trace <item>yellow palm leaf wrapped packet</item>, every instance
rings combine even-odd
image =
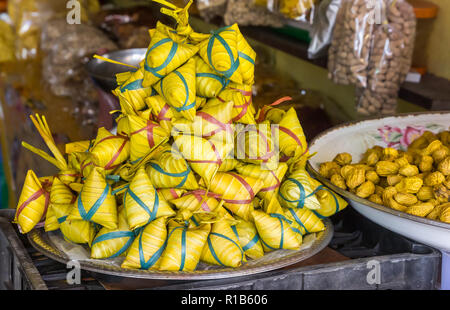
[[[167,201],[171,202],[172,200],[180,198],[186,191],[187,190],[175,188],[167,188],[165,189],[157,189],[158,194],[164,198]]]
[[[314,214],[321,219],[331,216],[342,210],[346,208],[348,204],[347,201],[330,189],[326,187],[316,179],[310,178],[311,184],[315,189],[316,193],[315,195],[320,203],[320,208],[313,210]]]
[[[176,147],[187,161],[194,171],[201,176],[207,187],[210,183],[222,162],[224,158],[234,146],[231,144],[226,144],[219,141],[213,141],[192,135],[179,134],[174,137]]]
[[[52,231],[60,228],[59,224],[58,219],[54,211],[54,205],[65,205],[72,206],[75,201],[76,196],[74,195],[69,186],[65,184],[57,177],[55,177],[52,183],[50,193],[50,202],[45,221],[45,231]]]
[[[182,114],[184,118],[193,121],[195,116],[196,98],[195,60],[191,58],[183,65],[167,75],[158,82],[155,86],[156,91],[164,98],[164,100],[178,112]]]
[[[221,219],[212,224],[211,231],[207,238],[206,244],[203,248],[201,260],[207,263],[224,266],[233,267],[239,267],[246,260],[243,249],[241,247],[237,236],[232,229],[230,224],[226,219]]]
[[[306,163],[307,158],[309,154],[308,148],[305,136],[301,125],[294,108],[290,108],[285,114],[282,118],[279,124],[279,143],[280,151],[289,157],[293,157],[297,160],[302,158],[303,168]]]
[[[223,172],[234,170],[240,163],[239,161],[233,158],[226,158],[226,159],[222,161],[222,163],[219,168],[218,171]]]
[[[205,244],[211,228],[211,224],[203,224],[197,227],[189,228],[183,224],[179,224],[173,220],[169,222],[168,229],[168,234],[167,245],[162,255],[159,270],[178,271],[194,271],[200,259],[203,248]]]
[[[126,210],[127,218],[131,229],[134,230],[147,224],[160,217],[166,217],[175,215],[175,213],[164,199],[157,192],[146,172],[144,167],[140,167],[129,185],[124,197],[124,206]]]
[[[225,143],[234,143],[234,133],[232,119],[233,104],[231,101],[218,105],[214,105],[206,104],[201,110],[197,111],[195,120],[192,125],[193,130],[195,135],[200,136],[207,139],[211,139],[224,142]]]
[[[234,26],[227,26],[222,28],[212,31],[209,39],[204,41],[199,44],[199,54],[206,63],[215,71],[234,82],[240,84],[243,82],[242,75],[238,65],[240,65],[238,52],[237,33]]]
[[[70,220],[81,220],[90,221],[98,224],[110,229],[117,229],[117,209],[115,197],[112,194],[111,186],[106,182],[104,169],[99,167],[95,167],[86,179],[75,203],[75,206],[68,218]]]
[[[153,121],[145,119],[141,117],[132,115],[128,115],[128,117],[130,128],[130,159],[132,163],[133,163],[139,160],[151,151],[151,149],[164,140],[169,137],[169,133],[157,123]]]
[[[21,193],[15,215],[14,222],[18,224],[22,233],[27,233],[33,229],[36,225],[44,219],[49,203],[49,195],[42,186],[36,175],[32,170],[28,170]]]
[[[202,58],[198,56],[194,56],[196,65],[196,95],[208,98],[213,98],[217,96],[223,88],[227,86],[229,82],[226,78],[214,71]]]
[[[284,214],[276,213],[272,213],[268,214],[262,211],[254,210],[252,213],[253,219],[265,251],[269,251],[279,249],[285,249],[298,250],[301,244],[298,236],[302,236],[293,231],[290,225],[292,222],[285,217]]]
[[[236,154],[236,158],[245,162],[251,163],[259,165],[263,165],[272,171],[278,167],[279,157],[279,153],[276,147],[276,130],[272,129],[270,123],[267,121],[256,125],[249,125],[245,126],[241,125],[237,126],[236,145],[235,150]]]
[[[79,244],[86,244],[91,245],[96,233],[94,223],[82,220],[67,220],[68,216],[71,212],[74,207],[73,204],[53,204],[52,207],[54,213],[57,218],[60,225],[60,229],[65,239],[71,242]]]
[[[313,211],[306,208],[299,208],[295,209],[291,208],[286,208],[284,211],[285,217],[292,221],[291,227],[297,230],[303,235],[323,231],[325,227],[321,219],[315,215]]]
[[[127,220],[124,207],[119,208],[118,221],[118,225],[117,229],[110,229],[103,227],[97,234],[92,242],[91,247],[91,258],[97,259],[106,258],[114,258],[126,253],[126,252],[132,243],[135,237],[135,233],[130,230]]]
[[[110,132],[103,127],[100,127],[98,131],[94,144],[90,151],[93,156],[94,165],[104,168],[107,174],[116,168],[123,162],[127,160],[130,154],[130,144],[128,138],[124,136],[111,134]]]
[[[220,196],[216,194],[210,192],[206,193],[205,189],[198,189],[198,190],[186,192],[180,197],[171,201],[171,203],[175,205],[177,209],[182,210],[180,209],[188,210],[192,212],[199,210],[206,212],[212,212],[221,205],[220,201]]]
[[[197,53],[198,47],[188,44],[178,43],[174,41],[165,34],[159,31],[155,31],[151,37],[151,41],[146,54],[143,66],[144,70],[144,78],[142,85],[145,87],[151,86],[180,66]]]
[[[154,269],[158,269],[161,259],[160,259],[166,245],[167,236],[166,219],[165,217],[160,217],[147,225],[141,230],[139,234],[134,240],[128,251],[126,257],[121,266],[122,268],[145,269],[143,270]]]
[[[274,124],[279,124],[286,112],[285,110],[278,108],[274,107],[286,101],[292,100],[292,98],[288,96],[286,96],[277,100],[271,104],[270,105],[266,105],[259,109],[255,117],[256,123],[260,123],[267,120],[271,123]]]
[[[184,158],[178,153],[173,150],[168,149],[164,150],[158,158],[149,162],[146,169],[148,175],[153,185],[157,188],[181,188],[189,190],[194,190],[198,188],[198,184],[194,175],[194,174]]]
[[[234,102],[233,111],[233,117],[231,121],[246,124],[255,124],[254,115],[256,111],[252,103],[252,86],[243,84],[230,83],[226,88],[222,90],[216,98],[213,98],[208,101],[208,104],[215,105],[230,101]]]
[[[59,229],[60,226],[58,220],[55,215],[53,211],[52,205],[50,204],[47,210],[47,211],[44,224],[44,229],[46,232],[51,231],[53,231]]]
[[[153,90],[151,86],[144,87],[142,84],[144,77],[144,69],[145,68],[141,67],[134,72],[130,71],[125,73],[120,73],[122,78],[127,78],[123,76],[126,74],[128,78],[122,83],[119,83],[119,79],[117,82],[118,86],[113,92],[118,97],[121,92],[136,111],[146,108],[145,99],[153,94]]]
[[[82,140],[84,141],[79,141],[68,143],[65,144],[65,152],[66,154],[70,154],[76,152],[84,152],[89,151],[89,150],[92,145],[94,141],[88,140]]]
[[[243,83],[250,85],[254,84],[254,70],[256,57],[256,53],[251,47],[246,40],[240,31],[237,24],[234,24],[230,27],[235,30],[237,34],[237,42],[239,61],[239,67],[242,77]]]
[[[239,223],[231,226],[234,232],[238,237],[239,242],[243,250],[247,256],[253,259],[257,259],[264,256],[264,251],[257,231],[255,226],[252,222],[237,218]]]
[[[252,177],[244,176],[231,172],[218,172],[212,181],[210,187],[212,193],[219,194],[224,201],[224,206],[234,214],[246,220],[251,219],[251,213],[253,209],[253,199],[263,186],[263,181]]]
[[[258,165],[249,164],[237,166],[236,169],[239,174],[259,179],[263,181],[264,187],[258,192],[257,196],[264,200],[268,202],[273,198],[271,197],[277,194],[283,178],[287,171],[288,167],[286,163],[279,163],[278,167],[274,170],[269,170],[265,167]]]
[[[283,207],[292,208],[301,208],[306,207],[313,210],[321,208],[321,205],[317,199],[315,195],[317,191],[311,184],[311,179],[309,175],[305,169],[297,169],[289,175],[287,179],[283,182],[282,182],[279,193],[280,202]]]
[[[168,132],[171,132],[172,126],[172,122],[176,119],[182,118],[182,115],[173,108],[164,100],[162,96],[157,95],[150,97],[146,98],[145,101],[148,107],[152,109],[152,113],[161,126]]]

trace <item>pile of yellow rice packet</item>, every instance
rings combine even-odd
[[[230,267],[239,267],[249,259],[258,259],[268,252],[280,249],[298,250],[306,234],[319,232],[325,229],[322,219],[331,216],[348,205],[341,197],[310,177],[304,168],[309,155],[305,134],[294,109],[284,110],[275,106],[291,98],[282,98],[256,112],[252,102],[252,90],[256,54],[235,24],[205,34],[194,32],[188,23],[188,9],[192,2],[182,9],[162,0],[153,0],[164,5],[161,12],[174,18],[178,24],[174,29],[160,23],[150,31],[151,41],[146,54],[139,67],[116,75],[118,87],[112,92],[119,98],[120,108],[116,134],[100,127],[94,140],[67,143],[63,153],[57,148],[45,116],[30,116],[52,155],[23,142],[23,146],[56,166],[60,172],[55,176],[39,177],[29,169],[20,197],[14,221],[23,233],[42,226],[47,231],[60,230],[66,241],[89,246],[92,258],[99,259],[123,256],[122,267],[174,271],[194,271],[199,262]]]

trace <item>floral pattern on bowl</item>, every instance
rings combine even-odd
[[[429,124],[425,126],[407,126],[403,128],[386,125],[377,129],[378,133],[372,135],[378,142],[382,142],[384,145],[384,147],[390,147],[405,151],[410,144],[416,139],[422,135],[426,131],[430,131],[436,133],[445,130],[445,127],[439,124]]]

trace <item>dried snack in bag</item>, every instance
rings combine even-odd
[[[161,260],[161,256],[165,248],[167,237],[166,218],[160,217],[147,225],[140,231],[138,236],[134,240],[127,253],[126,257],[121,266],[122,268],[145,269],[143,270],[154,269],[158,269]]]
[[[118,215],[118,227],[115,229],[110,229],[103,227],[97,234],[92,242],[91,247],[91,258],[97,259],[106,258],[113,258],[125,254],[129,247],[132,243],[135,237],[135,233],[131,231],[127,221],[125,210],[123,207],[120,207]]]
[[[207,238],[211,229],[211,224],[203,224],[197,227],[189,228],[183,224],[179,224],[172,220],[169,222],[168,229],[167,245],[162,255],[159,270],[178,271],[194,271],[200,259],[203,247],[206,243]]]

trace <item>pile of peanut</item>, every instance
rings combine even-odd
[[[391,208],[400,211],[434,220],[450,223],[450,131],[444,131],[438,134],[426,131],[422,136],[412,142],[406,151],[400,151],[395,148],[375,146],[366,151],[359,162],[352,164],[352,156],[348,153],[340,153],[330,162],[323,162],[319,168],[319,173],[333,184],[341,189],[350,191],[360,197]]]
[[[356,106],[359,113],[364,115],[375,114],[390,114],[395,113],[399,88],[410,69],[415,37],[416,21],[412,6],[403,0],[375,0],[371,6],[366,0],[358,0],[354,1],[344,1],[337,16],[331,45],[329,50],[328,69],[330,78],[336,83],[345,85],[352,84],[356,85]]]

